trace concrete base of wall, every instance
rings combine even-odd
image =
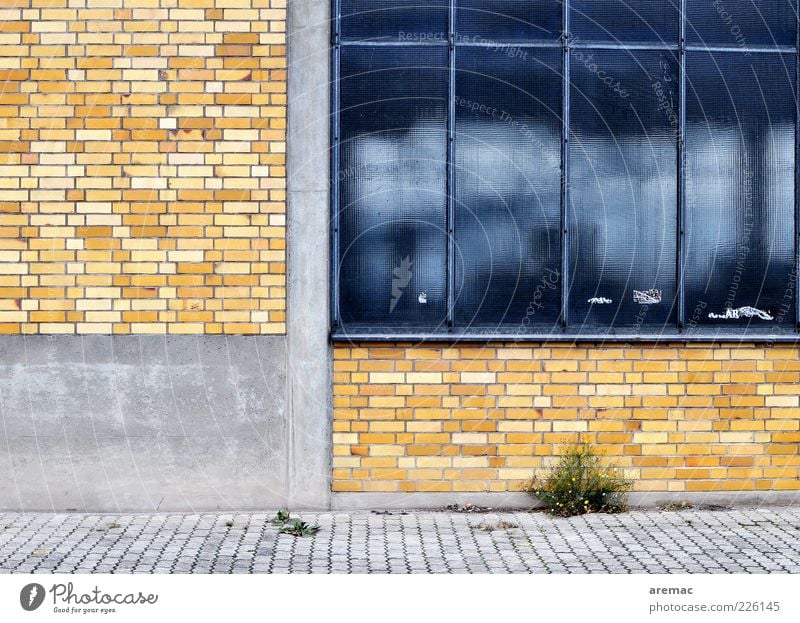
[[[469,503],[478,506],[496,509],[530,509],[538,507],[538,503],[525,493],[508,493],[339,493],[332,496],[331,505],[333,510],[349,511],[362,510],[411,510],[440,509],[453,504],[463,505]],[[677,504],[687,502],[695,507],[708,506],[733,506],[800,505],[800,492],[764,491],[766,492],[708,492],[695,493],[647,492],[635,492],[630,494],[629,503],[632,508],[655,508],[669,504]]]
[[[283,337],[15,336],[0,339],[0,510],[29,511],[171,511],[260,509],[287,506],[290,457],[286,403],[286,343]]]

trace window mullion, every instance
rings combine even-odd
[[[447,250],[446,254],[447,262],[446,288],[447,294],[447,325],[450,330],[454,325],[455,251],[454,211],[455,207],[455,176],[454,155],[456,106],[455,81],[456,72],[455,67],[456,54],[455,37],[455,26],[456,0],[450,0],[448,25],[449,63],[448,118],[447,141],[447,161],[446,165],[447,175],[447,212],[446,216],[447,238]]]
[[[793,91],[795,98],[795,188],[794,198],[795,202],[795,242],[794,265],[795,311],[795,328],[800,327],[800,163],[798,159],[800,155],[800,12],[797,12],[797,32],[795,56],[796,68],[795,83]]]
[[[568,169],[569,165],[569,147],[570,63],[570,42],[572,38],[569,31],[570,25],[570,0],[564,0],[562,22],[563,26],[562,39],[563,69],[562,118],[561,191],[561,324],[565,330],[568,325],[569,279],[568,219],[569,189]]]
[[[687,35],[686,4],[687,0],[681,0],[680,13],[680,25],[678,54],[679,72],[679,124],[677,140],[677,169],[678,173],[677,188],[678,201],[677,212],[677,230],[678,234],[677,249],[677,324],[680,330],[685,326],[685,286],[686,253],[685,246],[686,208],[686,155],[685,142],[686,120],[686,91],[687,87],[686,64],[686,43]]]
[[[331,285],[330,292],[331,320],[333,327],[338,327],[340,318],[339,311],[340,307],[339,294],[339,251],[340,247],[339,232],[339,217],[340,205],[339,188],[340,150],[339,146],[340,130],[340,68],[341,38],[340,29],[341,23],[340,0],[332,0],[332,19],[331,30],[333,49],[331,97],[332,119],[331,144],[331,180],[330,187],[332,211],[331,226],[331,247],[330,267]]]

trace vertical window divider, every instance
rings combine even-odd
[[[686,72],[687,20],[686,16],[687,6],[687,0],[680,0],[679,47],[678,45],[679,97],[678,107],[679,123],[677,141],[677,170],[678,174],[677,185],[678,204],[677,221],[677,313],[677,324],[679,331],[685,327],[685,282],[686,252],[685,246],[686,208],[686,152],[685,143],[686,121],[686,97],[687,85]]]
[[[800,155],[800,6],[795,5],[797,30],[795,56],[796,70],[794,90],[795,104],[795,206],[795,243],[794,264],[793,268],[795,272],[794,279],[795,297],[795,329],[800,328],[800,163],[798,159]]]
[[[338,327],[340,318],[339,311],[339,222],[340,200],[339,194],[340,116],[340,70],[341,40],[340,25],[341,21],[340,8],[340,0],[332,0],[332,24],[331,30],[333,50],[333,59],[331,65],[331,98],[332,116],[331,149],[331,178],[329,186],[331,197],[332,212],[331,227],[331,243],[330,272],[331,278],[330,299],[331,319],[333,327]]]
[[[561,240],[561,322],[562,330],[566,330],[568,323],[569,284],[568,273],[569,268],[568,225],[569,188],[568,177],[569,155],[569,146],[570,90],[570,0],[562,0],[562,34],[561,38],[563,61],[562,121],[561,170],[561,226],[560,230]]]
[[[446,165],[447,176],[446,187],[446,196],[447,202],[446,211],[447,247],[446,253],[447,273],[446,278],[447,322],[448,330],[452,331],[454,326],[455,254],[454,226],[455,196],[455,183],[454,156],[456,101],[455,85],[456,79],[456,53],[455,38],[456,0],[450,0],[449,7],[448,32],[448,61],[449,65],[447,146]]]

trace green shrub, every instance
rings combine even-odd
[[[599,458],[589,444],[581,443],[565,448],[557,464],[543,477],[536,477],[524,488],[528,493],[542,502],[550,513],[563,517],[595,512],[615,513],[626,511],[626,493],[631,489],[632,483],[623,477],[618,469],[601,465]]]

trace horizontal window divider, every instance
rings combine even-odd
[[[523,42],[494,40],[464,41],[456,38],[453,43],[458,47],[472,47],[495,48],[499,47],[508,48],[519,48],[523,49],[528,48],[561,48],[562,44],[559,40],[549,41],[533,41]]]
[[[667,343],[771,343],[794,344],[800,343],[800,335],[793,329],[786,332],[766,334],[752,334],[741,332],[704,331],[657,333],[616,331],[616,332],[596,332],[556,329],[551,333],[518,333],[486,330],[486,332],[467,331],[456,328],[449,330],[445,328],[433,332],[421,330],[401,330],[387,332],[383,330],[349,329],[340,326],[331,331],[331,341],[338,342],[466,342],[496,343],[567,342],[600,343],[604,342]]]
[[[677,44],[649,44],[594,42],[586,41],[578,43],[571,43],[566,46],[567,49],[616,50],[649,51],[679,51],[681,47]],[[493,41],[461,41],[457,39],[452,44],[457,47],[538,49],[560,49],[565,47],[561,41],[533,42]],[[728,46],[710,46],[694,44],[687,44],[685,50],[693,52],[724,53],[772,53],[779,54],[796,53],[797,49],[793,46],[748,47]],[[399,40],[383,41],[361,41],[357,40],[341,41],[336,45],[347,47],[447,47],[451,45],[445,34],[442,40],[403,41]]]
[[[562,48],[562,43],[558,40],[544,42],[518,42],[487,40],[477,41],[463,41],[455,39],[453,43],[456,47],[476,47],[493,48],[502,47],[507,48],[511,47],[520,48]],[[408,46],[448,47],[450,43],[447,38],[446,34],[443,34],[444,39],[412,41],[399,40],[363,41],[355,40],[341,41],[340,45],[346,46],[365,47],[385,47]]]
[[[451,46],[445,34],[443,40],[419,41],[389,40],[373,41],[343,40],[338,43],[343,47],[429,47],[438,48]]]
[[[732,46],[710,46],[694,44],[688,44],[685,49],[688,51],[697,52],[725,53],[729,52],[750,53],[773,53],[780,54],[790,53],[795,54],[797,49],[793,46],[744,47]]]
[[[662,50],[667,51],[677,51],[679,47],[678,43],[673,44],[643,43],[619,43],[599,41],[583,41],[581,42],[570,42],[567,46],[568,49],[586,49],[609,50],[651,50],[658,51]]]

